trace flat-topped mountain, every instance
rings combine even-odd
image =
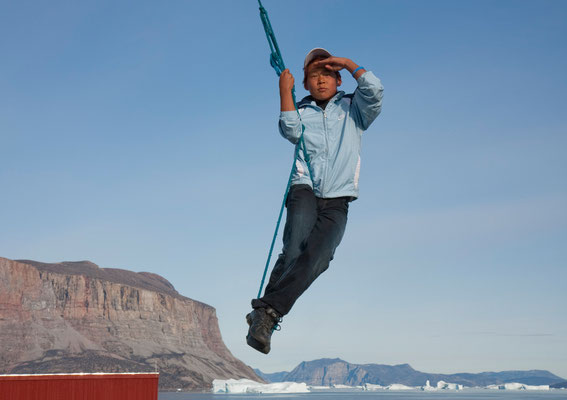
[[[326,358],[301,363],[289,373],[282,373],[264,374],[260,371],[255,371],[266,380],[280,381],[304,382],[310,385],[317,385],[326,386],[338,384],[352,386],[363,385],[367,383],[385,386],[396,383],[411,386],[423,386],[428,379],[432,385],[436,385],[439,380],[471,387],[484,386],[514,382],[530,385],[552,385],[566,380],[546,371],[539,370],[472,373],[442,374],[426,373],[415,370],[408,364],[393,365],[371,364],[352,364],[337,358],[333,359]]]
[[[143,272],[139,273],[120,269],[101,268],[88,261],[50,264],[27,260],[11,260],[0,257],[0,373],[135,372],[160,371],[160,390],[209,390],[213,379],[245,378],[259,380],[253,370],[234,357],[226,347],[221,336],[214,307],[180,295],[168,281],[156,274]]]

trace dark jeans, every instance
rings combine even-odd
[[[317,277],[327,269],[337,247],[342,239],[346,224],[350,198],[345,197],[325,199],[316,197],[309,185],[295,185],[290,188],[286,203],[287,217],[283,237],[283,248],[273,269],[263,297],[252,300],[252,307],[256,308],[270,306],[283,316],[289,312],[295,302]]]

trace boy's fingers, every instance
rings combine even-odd
[[[337,62],[339,60],[335,57],[328,57],[328,58],[317,61],[318,63],[325,64],[332,64]]]
[[[331,60],[330,58],[326,58],[328,59],[324,59],[316,61],[314,63],[315,66],[319,66],[328,64],[332,61]]]
[[[327,64],[326,63],[325,68],[332,71],[338,71],[342,69],[343,67],[339,65],[333,65]]]
[[[330,57],[328,58],[316,61],[313,64],[317,67],[323,66],[327,69],[329,69],[335,71],[336,71],[341,69],[345,67],[340,63],[340,60],[334,57]]]

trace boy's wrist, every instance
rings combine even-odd
[[[349,59],[347,59],[345,67],[348,71],[352,74],[355,69],[359,67],[360,66],[353,61]]]
[[[358,66],[354,71],[353,70],[351,74],[354,78],[357,74],[357,72],[366,69],[362,66]]]
[[[284,91],[280,91],[280,111],[293,111],[295,110],[295,106],[291,90],[287,91],[288,90]]]
[[[347,68],[351,75],[356,80],[366,72],[366,69],[361,65],[359,65],[355,63],[351,60],[349,60],[350,62]]]
[[[293,97],[291,91],[287,91],[289,92],[281,93],[280,94],[280,100],[284,101],[291,100],[293,101]]]

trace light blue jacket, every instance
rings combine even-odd
[[[297,104],[300,116],[296,111],[285,111],[280,113],[279,130],[283,137],[300,147],[296,161],[291,184],[307,184],[312,187],[316,196],[323,198],[347,197],[357,198],[360,167],[360,155],[362,134],[380,113],[383,88],[379,79],[371,71],[367,71],[357,79],[358,86],[353,94],[346,94],[341,90],[328,103],[325,110],[319,107],[311,96],[307,96]],[[309,167],[305,160],[305,155],[299,141],[302,131],[301,124],[305,125],[304,138],[306,150],[309,157]]]

